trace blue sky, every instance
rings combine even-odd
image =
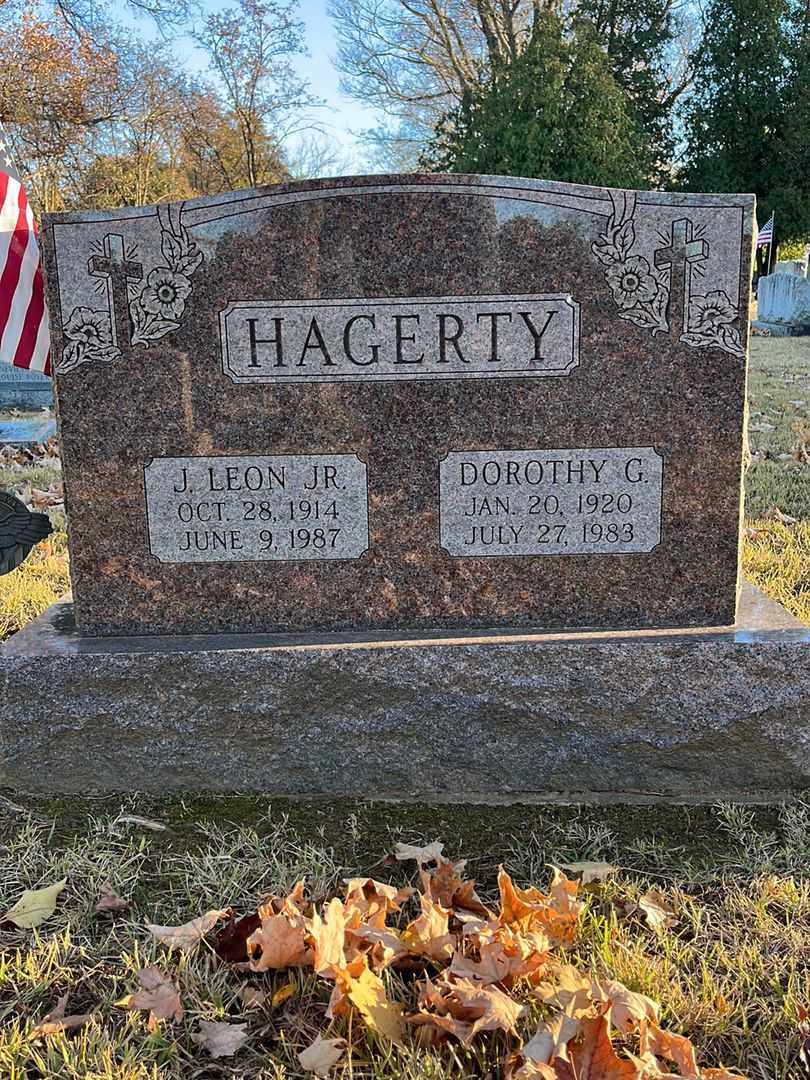
[[[313,111],[312,116],[336,141],[348,158],[346,171],[361,171],[363,167],[363,153],[352,133],[374,126],[380,121],[377,114],[339,91],[339,74],[333,62],[337,51],[337,39],[333,22],[327,13],[327,0],[299,0],[299,13],[306,26],[305,36],[310,56],[294,58],[295,68],[309,81],[312,93],[325,101],[327,107]],[[204,71],[207,67],[206,58],[188,37],[181,37],[175,44],[178,55],[194,70]],[[222,10],[233,5],[226,0],[202,0],[203,12]],[[139,20],[138,29],[148,36],[150,29],[143,20]]]

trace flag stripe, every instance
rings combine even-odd
[[[0,170],[0,361],[51,375],[47,312],[35,222],[25,192],[16,177]]]

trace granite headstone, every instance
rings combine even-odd
[[[48,216],[43,231],[77,626],[95,635],[505,627],[649,627],[730,625],[735,619],[753,197],[620,191],[510,178],[405,174],[312,181],[153,207]]]

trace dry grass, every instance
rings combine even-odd
[[[309,973],[251,974],[221,965],[207,947],[181,960],[153,941],[143,922],[175,924],[222,904],[248,912],[267,891],[282,892],[306,874],[312,894],[322,896],[355,871],[401,882],[406,871],[380,863],[398,837],[414,841],[435,838],[378,826],[382,809],[358,808],[379,830],[367,839],[355,814],[332,822],[328,835],[342,835],[339,850],[311,827],[301,833],[281,818],[261,815],[252,825],[203,825],[192,840],[173,830],[156,835],[113,815],[89,819],[69,839],[56,840],[49,825],[18,818],[0,854],[0,908],[12,904],[22,889],[69,878],[56,913],[39,931],[0,930],[0,1075],[11,1080],[175,1080],[237,1078],[244,1080],[295,1080],[303,1076],[295,1054],[328,1026],[323,1016],[330,987]],[[493,861],[502,857],[521,884],[547,881],[547,862],[605,858],[623,868],[617,878],[589,899],[571,960],[584,969],[615,978],[661,1001],[665,1025],[694,1039],[702,1063],[738,1068],[753,1080],[799,1080],[796,1013],[810,994],[810,884],[802,878],[810,856],[810,807],[798,803],[779,810],[771,828],[764,828],[753,810],[723,806],[714,811],[711,846],[698,845],[698,832],[686,831],[682,844],[657,838],[655,827],[634,839],[620,838],[595,810],[585,814],[572,808],[540,823],[539,814],[524,807],[527,827],[496,851],[465,850],[485,898],[493,894]],[[336,1077],[422,1080],[498,1076],[510,1042],[504,1035],[482,1037],[469,1052],[452,1042],[442,1050],[395,1049],[365,1037],[361,1022],[334,1021],[329,1034],[347,1037],[352,1047],[351,1067],[336,1070]],[[151,962],[178,978],[187,1016],[150,1034],[143,1014],[127,1012],[115,1003],[136,987],[135,970]],[[200,1019],[247,1023],[250,1043],[235,1058],[212,1062],[191,1039]],[[31,1041],[30,1028],[67,992],[69,1012],[91,1012],[92,1021],[76,1035]],[[625,908],[652,884],[679,907],[676,926],[657,934]],[[92,907],[105,877],[134,905],[130,912],[113,920],[95,915]],[[246,982],[272,992],[291,983],[295,994],[281,1006],[246,1009],[238,993]],[[389,993],[411,1006],[416,995],[413,978],[389,975]],[[534,1029],[536,1005],[521,1033]],[[631,815],[641,823],[646,811],[636,808]]]
[[[0,641],[16,632],[43,612],[70,588],[67,550],[67,539],[63,524],[46,541],[38,545],[23,564],[9,574],[0,577]]]
[[[810,625],[810,519],[788,526],[772,521],[752,521],[743,546],[743,569],[746,577],[761,588],[764,593],[782,605],[805,624]]]

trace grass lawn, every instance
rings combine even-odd
[[[390,860],[395,842],[424,843],[441,837],[451,858],[465,858],[484,904],[497,909],[496,864],[503,861],[518,885],[549,885],[548,863],[607,861],[617,872],[587,890],[571,946],[554,945],[550,958],[595,978],[609,978],[660,1003],[660,1026],[694,1041],[700,1066],[735,1068],[753,1080],[801,1080],[797,1011],[810,997],[810,882],[804,878],[810,855],[810,806],[797,804],[780,808],[468,807],[322,802],[273,802],[259,798],[220,797],[197,800],[64,801],[25,800],[25,808],[5,802],[0,839],[0,904],[5,912],[24,891],[68,879],[53,914],[35,931],[0,923],[0,1076],[16,1080],[38,1077],[90,1080],[180,1080],[224,1078],[276,1080],[309,1076],[296,1057],[318,1034],[347,1040],[343,1056],[331,1076],[424,1079],[505,1076],[505,1060],[554,1012],[526,978],[508,988],[512,999],[527,1006],[514,1034],[485,1031],[466,1048],[453,1036],[436,1046],[419,1046],[417,1029],[407,1024],[400,1048],[370,1031],[359,1007],[330,1022],[325,1015],[333,983],[307,969],[252,972],[217,959],[211,935],[191,954],[174,952],[156,941],[144,924],[180,925],[214,908],[249,913],[268,893],[285,895],[302,876],[315,899],[340,893],[342,879],[363,875],[400,884],[415,881],[415,864]],[[159,1021],[150,1031],[146,1011],[125,1009],[120,1002],[139,988],[136,971],[152,964],[175,983],[185,1012],[180,1021]],[[386,996],[412,1015],[425,975],[436,977],[442,963],[429,961],[382,974]],[[201,1021],[244,1024],[245,1044],[234,1057],[213,1059],[193,1040]],[[79,1031],[35,1038],[32,1028],[67,993],[67,1014],[90,1014]],[[673,913],[664,928],[652,929],[638,904],[652,887]],[[93,911],[106,879],[131,906],[113,917]],[[637,1049],[638,1034],[614,1035],[615,1048]],[[581,1073],[583,1078],[610,1080],[618,1072]],[[266,995],[258,1006],[245,1000],[256,991]],[[700,1076],[684,1068],[671,1076]],[[553,967],[542,976],[555,985]],[[165,826],[157,831],[137,817]]]

